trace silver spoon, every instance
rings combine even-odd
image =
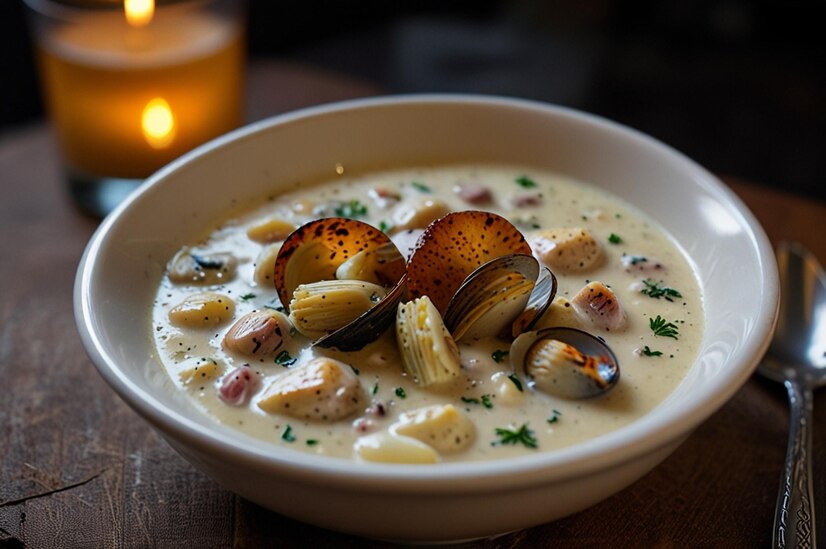
[[[802,547],[817,548],[815,540],[815,514],[811,463],[813,390],[826,382],[826,274],[814,255],[800,245],[783,243],[777,249],[781,288],[781,302],[777,328],[766,357],[758,367],[758,372],[773,380],[783,383],[787,389],[791,408],[789,442],[776,506],[773,533],[773,547],[780,548]]]

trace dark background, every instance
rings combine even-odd
[[[605,0],[555,1],[530,0],[420,1],[358,0],[281,2],[274,0],[249,0],[249,55],[293,61],[360,77],[382,86],[389,93],[426,92],[474,92],[532,98],[578,108],[627,124],[672,145],[715,172],[734,175],[826,200],[826,61],[823,32],[826,13],[821,2],[776,2],[660,0],[626,2]],[[0,0],[0,100],[0,133],[43,116],[21,0]]]

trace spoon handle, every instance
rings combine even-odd
[[[775,513],[773,536],[773,548],[815,548],[815,519],[811,459],[812,437],[811,430],[813,402],[812,391],[791,380],[784,382],[788,392],[791,410],[789,439],[787,451]]]

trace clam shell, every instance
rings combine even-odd
[[[408,289],[412,299],[428,295],[440,313],[444,313],[450,301],[470,273],[490,260],[504,255],[519,254],[531,255],[531,249],[521,232],[505,218],[489,212],[475,211],[464,211],[451,213],[431,223],[420,237],[408,264]]]
[[[513,342],[509,354],[514,371],[523,371],[532,387],[557,397],[569,399],[589,398],[605,393],[616,385],[620,376],[619,364],[611,348],[600,339],[586,332],[577,329],[557,327],[523,333]]]

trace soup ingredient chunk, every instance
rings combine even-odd
[[[366,397],[358,379],[353,371],[347,364],[328,357],[318,357],[276,378],[266,390],[257,404],[264,411],[270,413],[278,413],[301,419],[321,421],[336,421],[352,415],[361,408]]]
[[[290,303],[290,320],[299,332],[311,339],[317,339],[331,333],[348,324],[376,305],[387,294],[386,289],[373,283],[356,280],[327,280],[298,286]]]
[[[283,219],[277,218],[272,218],[252,226],[247,231],[247,237],[256,242],[264,244],[272,243],[282,241],[295,229],[295,225]]]
[[[423,229],[428,226],[431,222],[442,217],[450,212],[449,206],[444,202],[438,199],[428,198],[420,198],[422,199],[401,202],[395,207],[391,215],[392,225],[395,231],[402,231],[412,229]]]
[[[280,241],[269,245],[262,248],[255,261],[254,276],[254,280],[259,286],[270,289],[273,285],[274,276],[275,260],[280,250],[281,246]]]
[[[235,309],[235,304],[233,300],[222,294],[211,292],[201,292],[189,296],[169,311],[169,319],[171,323],[179,327],[198,328],[217,326],[229,320],[233,316]]]
[[[604,261],[604,250],[588,229],[577,227],[572,228],[556,228],[540,231],[529,238],[530,245],[538,259],[554,270],[564,273],[575,273],[584,272],[598,267]]]
[[[400,304],[397,311],[396,324],[397,339],[404,369],[419,385],[426,387],[445,384],[458,378],[461,373],[460,352],[455,342],[445,326],[441,316],[429,297],[425,296],[410,302]]]
[[[390,427],[392,433],[414,438],[429,445],[442,453],[458,452],[467,448],[475,439],[476,429],[474,425],[464,414],[451,404],[429,406],[417,409],[401,414],[398,421]]]
[[[249,366],[245,364],[233,370],[224,376],[218,389],[219,397],[223,402],[232,406],[243,406],[257,389],[260,383],[260,375]]]
[[[627,322],[627,316],[615,293],[603,283],[598,281],[591,281],[570,300],[572,305],[580,315],[589,320],[595,326],[606,331],[620,331],[626,328]]]
[[[290,339],[290,325],[288,319],[283,313],[270,309],[263,309],[248,313],[239,319],[224,336],[222,343],[225,348],[248,357],[255,357],[271,355],[280,349]]]
[[[175,255],[168,267],[168,279],[177,284],[189,284],[212,285],[224,283],[233,279],[237,271],[238,261],[234,255],[224,252],[204,254],[198,254],[185,247]]]
[[[354,447],[356,456],[365,461],[391,463],[426,464],[436,463],[440,461],[440,455],[434,448],[412,437],[398,435],[387,432],[380,432],[374,434],[363,436],[356,440]]]

